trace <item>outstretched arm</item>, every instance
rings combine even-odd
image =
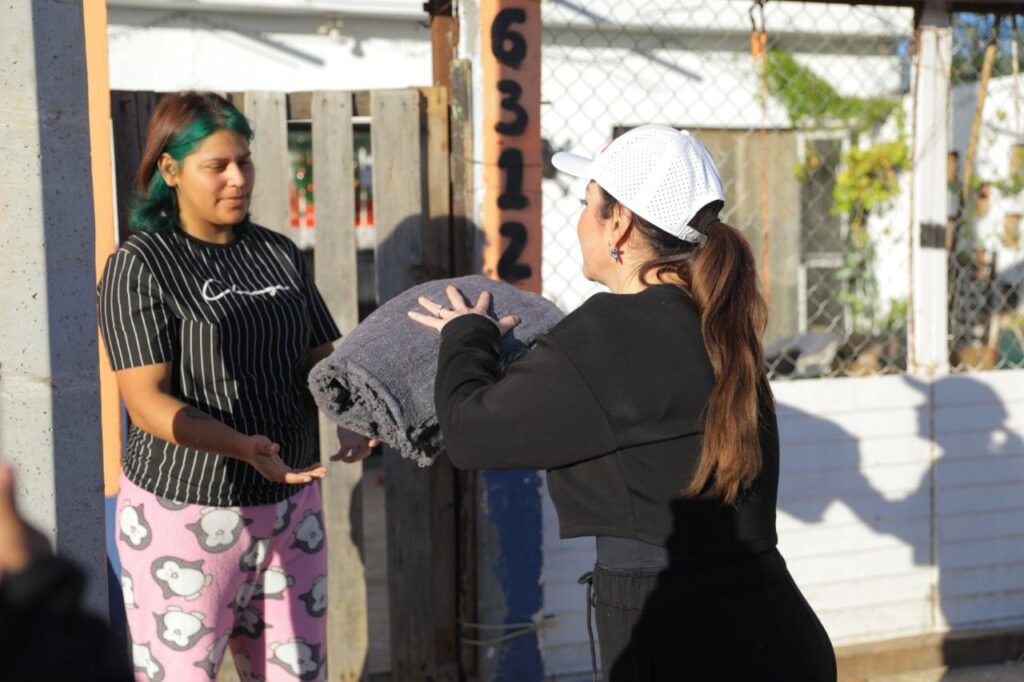
[[[301,484],[326,475],[326,469],[320,464],[300,470],[289,468],[279,456],[280,445],[261,435],[246,435],[223,423],[207,413],[176,398],[170,393],[171,363],[158,363],[122,369],[115,373],[120,391],[133,422],[140,429],[169,442],[241,460],[256,468],[268,480],[292,484]]]

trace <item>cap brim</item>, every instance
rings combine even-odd
[[[593,160],[579,155],[567,152],[559,152],[552,156],[552,163],[557,170],[576,177],[591,179],[590,170]]]

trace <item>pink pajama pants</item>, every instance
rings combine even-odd
[[[326,548],[319,484],[309,484],[278,504],[242,507],[210,507],[172,502],[141,489],[122,475],[117,505],[117,544],[123,572],[122,585],[132,646],[136,682],[185,682],[215,680],[226,647],[231,649],[242,681],[322,680],[326,653]]]

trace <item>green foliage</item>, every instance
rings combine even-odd
[[[880,325],[880,332],[884,335],[893,335],[905,332],[907,324],[909,311],[908,301],[905,299],[889,299],[889,309],[882,318]]]
[[[834,203],[832,209],[834,215],[850,215],[851,234],[855,247],[861,247],[866,239],[863,228],[868,214],[872,211],[888,208],[899,190],[898,173],[908,168],[910,161],[909,147],[903,139],[882,142],[865,149],[853,146],[845,153],[841,170],[837,173],[833,197]]]
[[[850,128],[856,132],[868,131],[884,123],[898,106],[898,99],[886,97],[863,98],[841,96],[829,82],[797,62],[793,55],[783,50],[773,49],[768,52],[766,66],[766,86],[769,94],[782,101],[794,126],[833,127]]]
[[[1024,163],[1018,163],[1016,170],[1010,174],[1007,178],[993,182],[993,186],[1004,196],[1015,196],[1024,191]],[[1024,158],[1024,145],[1015,145],[1014,153]]]
[[[835,178],[832,214],[849,216],[849,248],[843,265],[834,276],[845,284],[839,300],[848,309],[857,327],[896,329],[896,318],[905,319],[905,302],[901,313],[896,302],[890,302],[890,310],[879,319],[878,287],[875,272],[876,251],[865,228],[869,214],[889,208],[899,190],[899,173],[910,166],[910,151],[905,134],[905,115],[898,97],[864,97],[840,96],[831,83],[797,62],[794,56],[777,48],[768,52],[766,67],[766,85],[769,93],[782,102],[793,125],[798,127],[845,129],[852,133],[854,142],[843,155]],[[894,117],[898,139],[880,142],[863,149],[855,142],[859,134],[877,130]],[[808,145],[806,158],[795,168],[794,175],[804,183],[823,162],[812,145]]]

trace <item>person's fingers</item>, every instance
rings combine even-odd
[[[504,335],[516,327],[522,320],[516,316],[507,316],[502,318],[498,322],[498,324],[501,335]]]
[[[349,463],[353,463],[361,461],[367,457],[370,452],[368,448],[364,450],[350,450],[346,455],[342,457],[342,461]]]
[[[372,448],[377,447],[380,443],[380,442],[377,438],[373,437],[368,440],[368,444],[370,448]]]
[[[307,475],[290,471],[285,474],[283,479],[285,483],[294,485],[312,482],[312,478]]]
[[[13,517],[17,516],[14,488],[14,474],[12,468],[5,464],[0,464],[0,514]]]
[[[445,321],[437,317],[425,315],[415,311],[409,311],[407,314],[410,318],[419,323],[436,330],[440,331],[443,326]]]
[[[488,314],[488,309],[490,305],[491,297],[490,293],[484,290],[480,295],[473,309],[473,311],[479,314],[486,315]]]
[[[454,285],[450,285],[446,288],[446,292],[451,303],[453,311],[463,311],[467,309],[466,300],[458,289]]]
[[[424,296],[422,296],[417,298],[417,303],[435,317],[438,317],[443,309],[441,305]]]

